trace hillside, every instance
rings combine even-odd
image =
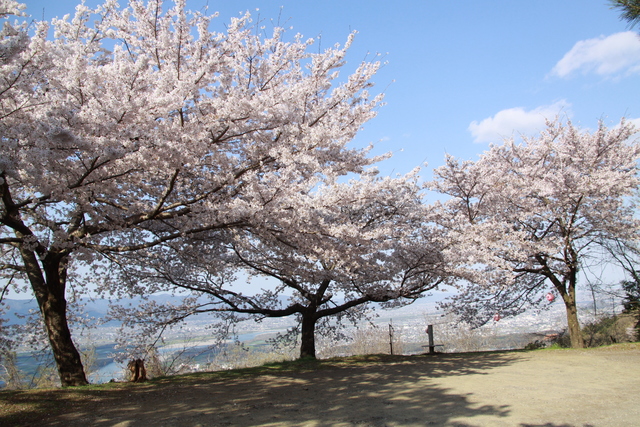
[[[319,358],[383,352],[389,352],[389,324],[393,325],[396,352],[404,354],[414,354],[422,352],[427,340],[424,328],[433,322],[436,342],[444,345],[443,352],[518,349],[550,332],[559,332],[566,326],[562,304],[555,304],[542,313],[528,312],[514,318],[493,322],[478,330],[458,329],[456,323],[449,318],[443,318],[441,313],[435,309],[436,303],[442,296],[423,298],[408,306],[391,310],[378,310],[379,318],[374,318],[375,330],[368,322],[360,325],[362,331],[350,342],[318,341]],[[266,319],[259,323],[252,321],[243,322],[237,326],[238,339],[258,354],[239,364],[217,359],[217,350],[208,347],[212,341],[209,327],[212,320],[207,314],[188,319],[183,328],[172,329],[165,332],[166,345],[159,348],[166,360],[172,360],[174,351],[180,359],[176,365],[184,365],[182,372],[208,367],[215,369],[255,365],[253,358],[260,364],[270,360],[284,360],[281,354],[266,355],[261,352],[270,352],[264,341],[294,325],[294,318],[282,318]],[[81,350],[95,351],[95,361],[89,372],[90,383],[100,383],[122,378],[123,366],[113,360],[115,340],[118,335],[117,323],[112,321],[78,337]],[[18,366],[29,379],[42,363],[31,355],[26,348],[18,348]],[[8,318],[18,320],[32,309],[36,309],[35,302],[27,300],[4,300],[11,307]],[[100,318],[107,314],[108,300],[84,300],[87,315]],[[172,297],[165,295],[153,296],[159,302],[172,301]],[[583,311],[585,325],[591,313],[585,302]],[[123,300],[124,304],[136,304],[137,300]],[[289,356],[294,357],[297,351],[291,348]],[[347,334],[354,334],[354,328],[347,328]],[[0,387],[4,384],[0,379]],[[249,356],[245,351],[242,355]]]
[[[585,350],[551,350],[492,352],[411,356],[369,356],[313,361],[292,362],[245,370],[194,374],[154,380],[140,385],[115,383],[71,389],[0,392],[0,425],[95,426],[219,426],[223,425],[242,426],[426,426],[636,426],[640,415],[640,343]]]

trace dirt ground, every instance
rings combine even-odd
[[[368,363],[347,366],[331,365],[312,370],[210,379],[194,376],[177,382],[132,384],[120,389],[93,389],[84,391],[81,401],[71,399],[61,390],[47,394],[40,403],[56,411],[37,420],[27,410],[22,414],[25,425],[76,426],[315,426],[544,426],[548,427],[589,426],[640,426],[640,344],[597,349],[428,355],[399,358],[390,363]],[[0,425],[6,425],[0,415]]]

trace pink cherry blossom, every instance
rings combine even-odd
[[[638,238],[638,224],[630,198],[638,188],[637,164],[640,157],[640,143],[632,138],[636,130],[626,120],[610,130],[602,122],[594,132],[579,130],[572,123],[548,122],[547,129],[536,138],[525,138],[521,144],[509,139],[501,145],[493,145],[475,161],[461,161],[447,156],[445,165],[436,169],[430,188],[451,197],[434,209],[433,219],[446,231],[449,248],[444,255],[454,270],[461,291],[454,299],[445,305],[461,314],[465,320],[477,325],[486,322],[496,310],[505,315],[516,315],[529,307],[539,306],[544,300],[544,290],[550,283],[565,303],[569,329],[574,347],[583,346],[577,314],[576,291],[579,271],[598,246],[617,239],[633,240]]]
[[[91,284],[100,290],[109,278],[108,260],[116,253],[132,252],[144,257],[144,250],[201,232],[249,226],[253,223],[264,223],[283,206],[281,199],[289,200],[325,182],[330,183],[349,173],[361,173],[382,157],[368,157],[368,150],[346,146],[364,123],[374,117],[383,97],[369,94],[379,62],[362,61],[350,75],[339,75],[354,35],[348,37],[345,44],[318,51],[310,48],[314,41],[298,35],[289,38],[280,27],[263,37],[252,25],[249,13],[231,20],[223,33],[209,30],[213,16],[188,11],[184,0],[167,5],[159,0],[131,0],[123,10],[115,0],[108,0],[94,10],[82,3],[74,14],[48,23],[34,23],[34,34],[27,34],[27,22],[3,26],[0,65],[0,234],[3,277],[20,289],[27,283],[39,304],[63,386],[87,383],[66,321],[68,283],[79,293]],[[12,0],[2,0],[2,7],[17,14],[21,8]]]

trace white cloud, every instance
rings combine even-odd
[[[552,120],[561,113],[567,115],[571,106],[567,101],[561,100],[551,105],[539,107],[529,111],[519,107],[503,110],[497,113],[492,117],[486,118],[479,122],[474,121],[470,124],[468,129],[474,137],[474,141],[479,143],[486,142],[499,142],[506,138],[510,137],[514,134],[531,135],[538,133],[545,128],[547,118]]]
[[[628,140],[629,143],[636,143],[640,142],[640,118],[625,118],[625,122],[634,126],[636,132],[629,137]],[[610,129],[615,130],[616,130],[620,128],[620,123],[617,124]]]
[[[630,122],[640,130],[640,118],[636,118],[634,119],[626,119]]]
[[[600,75],[607,76],[619,73],[625,73],[629,74],[640,73],[640,38],[636,32],[630,31],[613,34],[607,37],[602,36],[597,38],[579,41],[573,47],[552,69],[551,75],[566,77],[579,70],[585,73],[594,72]]]
[[[634,140],[639,140],[640,143],[640,118],[636,118],[632,119],[633,118],[627,118],[626,120],[635,126],[637,132],[629,139]]]

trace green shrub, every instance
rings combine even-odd
[[[633,328],[636,321],[635,316],[631,313],[623,313],[619,315],[604,317],[594,322],[585,325],[582,329],[586,347],[596,347],[618,343],[635,341],[636,337],[633,333],[629,333]]]
[[[633,327],[635,331],[633,339],[636,341],[640,341],[640,282],[634,280],[632,281],[623,281],[621,284],[625,293],[625,297],[623,303],[624,309],[623,313],[631,315],[635,320],[635,324]],[[634,277],[638,278],[638,274],[634,274]]]
[[[547,347],[547,344],[543,341],[539,340],[535,340],[535,341],[529,343],[523,348],[526,350],[535,350]]]

